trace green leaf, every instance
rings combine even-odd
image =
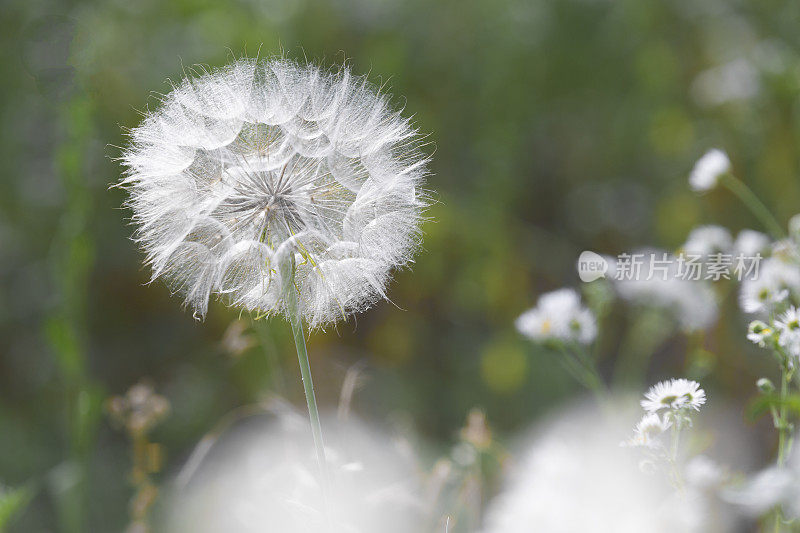
[[[755,399],[750,405],[747,410],[747,415],[749,420],[753,421],[759,418],[769,411],[773,407],[778,409],[785,405],[790,411],[800,416],[800,395],[788,395],[785,399],[781,399],[779,395],[775,394],[764,394]]]

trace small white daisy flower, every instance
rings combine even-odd
[[[706,328],[713,324],[719,314],[715,293],[709,281],[682,278],[675,256],[666,255],[669,260],[668,270],[665,276],[647,274],[656,270],[652,259],[664,257],[665,251],[656,249],[640,249],[631,254],[643,257],[641,268],[642,275],[637,279],[626,279],[618,276],[616,260],[609,259],[610,271],[608,275],[619,295],[625,300],[637,305],[662,308],[669,310],[683,330],[694,331]]]
[[[770,238],[766,234],[750,229],[743,229],[737,236],[733,246],[735,253],[740,254],[744,257],[754,257],[758,254],[764,254],[768,252],[770,248],[771,242]]]
[[[779,336],[778,341],[780,345],[786,349],[788,353],[794,357],[800,357],[800,310],[796,307],[792,306],[776,320],[776,326],[779,331]]]
[[[800,286],[800,270],[794,265],[789,264],[775,257],[770,257],[762,262],[757,276],[745,278],[741,284],[739,299],[740,306],[743,311],[749,313],[766,313],[776,305],[782,302],[789,296],[790,290],[797,290]]]
[[[706,395],[697,382],[685,379],[672,379],[668,381],[663,381],[653,386],[645,395],[645,399],[641,401],[641,405],[648,413],[657,413],[660,409],[679,410],[685,408],[690,408],[695,410],[699,410],[700,406],[704,404],[706,400]]]
[[[597,337],[597,324],[593,313],[588,308],[582,307],[574,315],[569,325],[573,338],[582,344],[589,344]]]
[[[797,262],[800,258],[800,250],[798,250],[798,245],[792,238],[786,238],[774,242],[771,247],[771,255],[777,259],[788,263]]]
[[[715,225],[699,226],[692,230],[682,248],[688,254],[696,254],[705,257],[714,254],[721,253],[723,254],[730,253],[733,247],[733,242],[731,234],[726,228]]]
[[[692,170],[689,179],[690,187],[694,190],[700,192],[709,190],[715,187],[720,177],[730,171],[731,164],[727,155],[724,151],[717,149],[713,149],[709,151],[698,160]]]
[[[672,426],[672,422],[666,416],[662,418],[657,413],[647,413],[642,418],[634,427],[634,436],[623,444],[627,446],[637,446],[651,448],[661,446],[660,436]]]
[[[585,344],[591,343],[597,335],[597,328],[595,319],[591,311],[581,305],[579,294],[574,289],[564,288],[544,294],[539,299],[536,306],[520,315],[515,323],[517,330],[531,340],[540,341],[555,339],[567,341],[575,341]]]
[[[760,320],[755,320],[750,323],[748,328],[747,339],[761,347],[765,346],[766,342],[774,333],[773,329],[768,326],[767,324]]]

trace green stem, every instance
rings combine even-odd
[[[783,239],[786,235],[781,226],[773,215],[769,210],[746,184],[729,173],[722,177],[721,182],[742,201],[749,210],[756,216],[767,231],[776,239]]]
[[[781,368],[781,382],[780,397],[781,403],[779,411],[779,423],[780,425],[778,429],[779,433],[778,454],[778,467],[784,466],[788,449],[787,445],[788,429],[786,398],[788,394],[788,377],[786,365],[782,363]]]
[[[326,518],[329,516],[328,499],[330,485],[326,460],[319,413],[315,394],[306,344],[303,324],[299,310],[298,293],[294,283],[295,271],[295,265],[293,257],[285,273],[284,294],[298,356],[298,360],[308,409],[314,444],[321,477],[321,483],[323,502]]]
[[[669,463],[672,471],[671,473],[676,489],[683,493],[684,488],[683,479],[677,464],[680,439],[680,432],[682,429],[682,420],[678,418],[679,419],[674,420],[671,436],[671,447],[669,457]]]
[[[584,351],[582,347],[570,348],[564,344],[559,342],[557,346],[560,353],[560,360],[562,364],[571,375],[582,385],[591,391],[596,397],[599,402],[603,404],[607,398],[607,389],[598,372],[595,364],[588,354]]]
[[[594,358],[588,353],[583,345],[576,345],[574,351],[576,358],[585,370],[591,389],[595,394],[599,401],[603,401],[607,400],[608,390],[599,372]]]

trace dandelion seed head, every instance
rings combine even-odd
[[[428,201],[421,187],[428,170],[418,131],[390,105],[389,98],[346,67],[334,72],[281,59],[240,59],[225,67],[188,78],[176,85],[130,134],[130,144],[121,157],[127,171],[120,184],[129,191],[137,240],[147,255],[153,279],[162,278],[201,318],[206,314],[209,300],[214,294],[234,306],[265,314],[286,312],[285,289],[288,264],[295,263],[294,284],[299,294],[300,312],[311,327],[322,326],[363,310],[384,297],[391,270],[408,264],[420,243],[420,222]]]
[[[712,149],[705,154],[697,161],[690,174],[689,181],[690,187],[694,190],[700,192],[709,190],[715,187],[720,177],[730,171],[731,164],[727,155],[724,151],[717,149]]]

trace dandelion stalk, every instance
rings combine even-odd
[[[295,262],[293,256],[284,268],[284,292],[291,326],[295,343],[308,410],[315,450],[321,478],[322,495],[327,516],[328,506],[329,482],[319,412],[315,394],[306,344],[303,324],[299,308],[298,295],[295,285]]]
[[[731,174],[726,172],[721,178],[721,182],[744,203],[747,208],[756,216],[767,231],[776,239],[780,239],[786,236],[781,226],[771,212],[750,188],[743,182]]]

